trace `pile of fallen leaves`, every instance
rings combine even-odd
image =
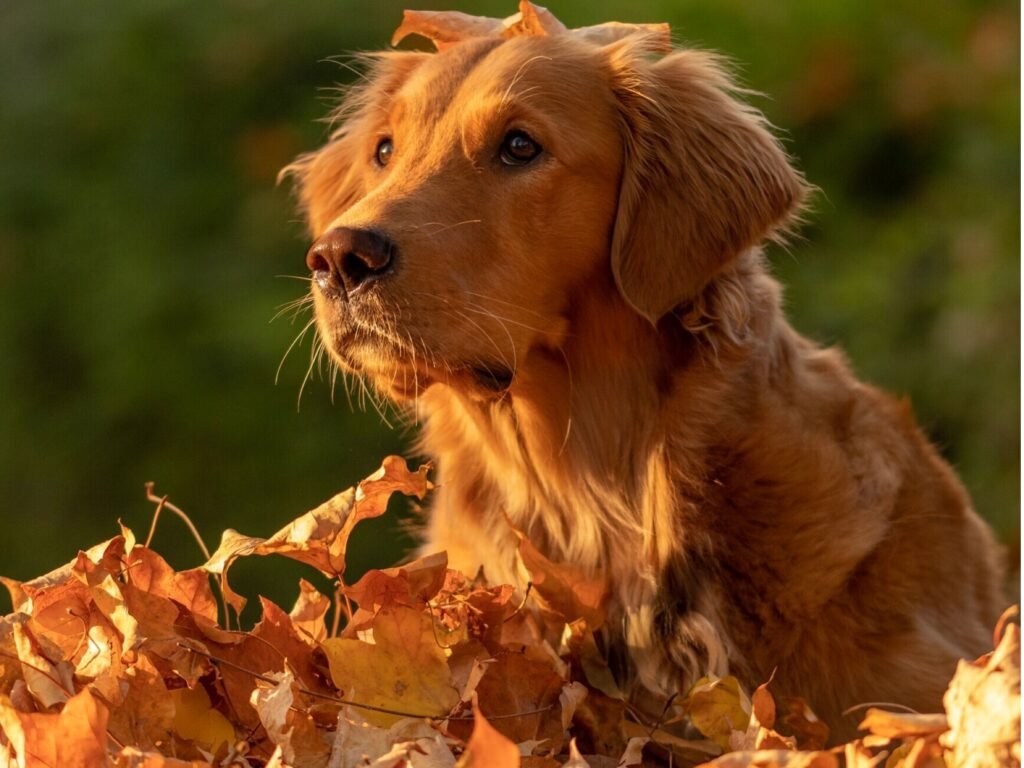
[[[976,661],[962,661],[946,695],[944,716],[866,710],[862,739],[828,750],[828,729],[801,700],[774,700],[767,682],[748,696],[733,678],[704,678],[683,696],[661,703],[661,717],[646,716],[624,698],[602,657],[594,633],[603,619],[603,590],[570,569],[549,562],[524,538],[519,552],[534,581],[524,597],[508,586],[485,585],[449,568],[442,552],[396,568],[370,571],[352,585],[344,581],[348,538],[359,521],[383,514],[393,491],[422,499],[431,489],[426,467],[414,472],[393,456],[373,475],[264,540],[226,531],[219,549],[199,568],[177,572],[122,525],[121,534],[80,554],[72,563],[28,583],[4,579],[16,611],[0,620],[0,767],[125,766],[155,768],[197,765],[412,768],[678,765],[838,768],[1020,765],[1019,627],[1001,621],[996,650]],[[337,590],[326,596],[302,580],[291,612],[262,599],[262,619],[250,632],[232,628],[246,600],[228,585],[229,566],[240,557],[273,554],[295,558],[332,578]]]

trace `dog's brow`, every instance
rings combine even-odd
[[[512,90],[523,76],[530,65],[539,60],[544,60],[551,61],[553,57],[542,55],[537,55],[528,59],[522,63],[510,81],[501,99],[501,105],[505,104],[512,94]]]

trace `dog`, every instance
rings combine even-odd
[[[697,50],[673,50],[666,25],[609,24],[569,31],[548,12],[523,1],[518,15],[500,21],[450,13],[408,12],[395,40],[416,32],[434,41],[437,53],[393,50],[370,56],[366,80],[347,95],[328,143],[288,166],[315,241],[307,253],[318,331],[336,362],[419,416],[424,451],[439,461],[439,487],[430,512],[426,549],[447,551],[453,568],[524,588],[528,577],[516,556],[519,530],[551,559],[608,580],[611,588],[604,639],[636,689],[667,697],[707,673],[734,674],[750,688],[774,676],[774,692],[802,696],[839,734],[851,731],[841,713],[862,702],[883,701],[935,712],[958,659],[986,651],[1003,600],[999,549],[956,476],[916,425],[910,406],[856,379],[841,352],[808,342],[788,325],[761,247],[785,238],[799,221],[810,189],[760,113],[746,103],[719,56]]]

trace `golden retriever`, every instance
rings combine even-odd
[[[845,709],[862,702],[887,701],[935,712],[957,659],[986,651],[1002,602],[997,547],[957,478],[917,427],[909,405],[855,379],[841,353],[806,341],[788,325],[760,246],[787,233],[809,190],[759,112],[742,102],[719,57],[703,51],[671,49],[666,26],[613,24],[568,31],[547,12],[524,2],[519,15],[503,21],[446,13],[408,13],[398,37],[414,30],[435,40],[438,53],[391,51],[372,56],[367,79],[347,96],[329,143],[290,165],[315,241],[307,254],[319,331],[335,360],[422,417],[422,446],[439,461],[440,483],[428,527],[428,548],[447,550],[453,567],[524,587],[514,528],[525,533],[548,557],[609,579],[612,589],[605,639],[625,659],[636,688],[667,696],[708,672],[736,674],[748,687],[764,682],[776,667],[774,691],[806,697],[819,715],[835,724]]]

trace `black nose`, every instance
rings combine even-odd
[[[328,231],[313,243],[306,255],[306,262],[315,280],[325,292],[342,289],[350,296],[368,288],[371,284],[390,273],[393,269],[397,248],[389,238],[378,232],[372,230],[338,227]]]

